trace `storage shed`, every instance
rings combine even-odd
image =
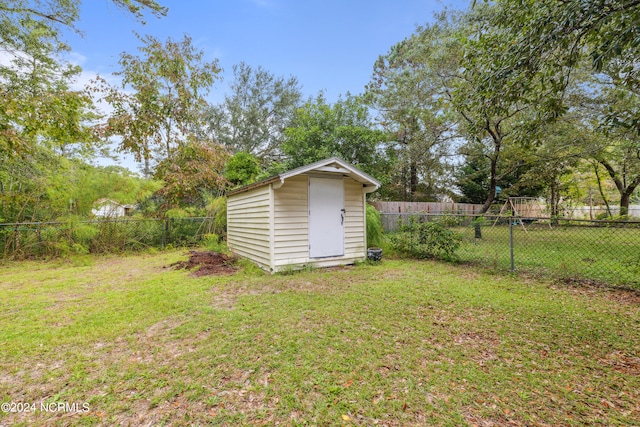
[[[97,217],[111,218],[122,217],[130,215],[135,208],[135,206],[131,205],[127,205],[121,204],[111,199],[101,198],[95,202],[92,211],[93,215]]]
[[[275,272],[289,266],[295,268],[310,265],[322,267],[350,264],[366,258],[366,194],[376,190],[381,186],[377,180],[341,159],[334,157],[304,166],[231,191],[227,195],[227,239],[229,248],[233,253],[248,258],[267,271]]]

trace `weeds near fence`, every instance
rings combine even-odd
[[[640,289],[640,222],[590,221],[540,218],[486,217],[459,215],[416,215],[382,214],[383,223],[393,242],[404,242],[396,247],[406,253],[411,253],[411,247],[406,249],[407,245],[413,245],[413,250],[422,251],[420,245],[432,245],[435,249],[438,244],[414,238],[430,224],[437,224],[459,237],[459,245],[445,258],[454,259],[459,262],[479,264],[497,270],[533,273],[565,279],[592,281]]]
[[[73,255],[80,255],[92,253],[116,253],[139,250],[152,247],[161,248],[168,246],[188,246],[196,244],[208,236],[218,232],[214,218],[206,217],[193,218],[141,219],[117,219],[88,221],[74,218],[56,222],[39,222],[8,224],[0,224],[0,243],[2,250],[2,257],[6,259],[46,258]]]
[[[420,258],[435,258],[448,260],[452,260],[462,241],[462,236],[456,232],[449,229],[440,222],[422,222],[413,217],[409,224],[403,225],[398,233],[394,234],[391,238],[392,243],[395,249],[401,253],[408,254]]]

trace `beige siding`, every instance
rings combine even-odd
[[[364,212],[364,205],[363,188],[362,184],[350,178],[345,178],[345,208],[346,212],[345,219],[345,257],[364,259],[366,252],[366,245],[365,238],[366,232]]]
[[[275,216],[274,251],[274,261],[275,269],[286,265],[299,264],[311,264],[319,266],[329,266],[349,263],[366,258],[365,245],[364,198],[361,184],[350,178],[345,178],[345,250],[344,256],[329,259],[313,260],[309,259],[308,220],[309,213],[308,192],[308,176],[301,175],[287,180],[282,187],[274,191]]]
[[[274,265],[284,265],[308,262],[309,249],[308,232],[308,176],[303,175],[290,178],[279,188],[274,191]]]
[[[236,254],[249,258],[264,268],[270,270],[277,270],[287,265],[298,265],[313,264],[319,266],[341,265],[363,259],[366,255],[364,204],[364,196],[361,183],[349,178],[344,178],[345,234],[345,256],[311,261],[309,257],[309,225],[308,176],[300,175],[288,178],[280,188],[272,189],[269,185],[246,192],[230,196],[227,203],[228,227],[228,247]]]
[[[270,236],[270,186],[267,185],[250,191],[230,196],[227,201],[227,239],[230,250],[236,254],[250,259],[267,269],[272,268]]]

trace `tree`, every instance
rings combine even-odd
[[[69,84],[80,71],[79,67],[70,66],[59,58],[71,48],[61,40],[61,30],[66,29],[76,30],[80,0],[57,0],[43,2],[34,0],[0,0],[0,48],[9,58],[9,63],[0,63],[0,151],[11,155],[20,154],[33,149],[35,142],[42,137],[57,141],[87,139],[88,135],[82,122],[86,119],[85,110],[90,109],[91,102],[87,95],[79,91],[69,91]],[[145,10],[162,16],[167,10],[152,0],[113,0],[116,5],[128,9],[141,19]]]
[[[258,159],[250,153],[244,152],[239,152],[228,159],[225,168],[224,176],[232,186],[238,186],[250,184],[255,181],[260,174],[261,170]]]
[[[406,200],[433,199],[446,192],[450,186],[440,178],[447,175],[447,158],[451,153],[450,144],[455,134],[453,117],[442,103],[447,81],[443,76],[452,72],[451,65],[455,53],[446,49],[441,42],[446,39],[448,28],[443,16],[436,25],[418,28],[415,34],[392,47],[386,55],[379,57],[375,64],[371,80],[367,87],[367,99],[379,113],[379,121],[391,136],[390,149],[396,152],[394,156],[397,160],[393,182],[399,185],[398,195]]]
[[[594,159],[603,166],[619,193],[620,197],[620,215],[624,216],[628,214],[630,201],[635,191],[640,185],[640,135],[635,129],[624,126],[611,125],[607,127],[597,127],[602,137],[593,154]],[[601,105],[601,114],[615,114],[618,118],[622,115],[631,116],[640,111],[640,96],[623,86],[615,85],[607,88],[604,92]]]
[[[621,75],[618,67],[606,64],[601,73],[583,73],[580,80],[576,81],[567,90],[573,100],[571,114],[579,117],[583,137],[579,145],[583,159],[591,159],[597,163],[593,168],[604,201],[606,202],[600,180],[601,176],[609,176],[619,195],[620,215],[627,215],[631,198],[640,184],[640,134],[632,127],[624,125],[623,121],[613,122],[609,118],[632,117],[640,108],[640,96],[627,86],[620,84]]]
[[[31,55],[34,51],[30,49],[25,52],[26,56],[17,56],[12,59],[12,66],[5,67],[2,71],[0,90],[0,155],[6,156],[21,155],[35,151],[38,144],[45,144],[53,148],[57,148],[64,152],[65,146],[74,143],[94,143],[94,139],[88,123],[93,116],[92,112],[93,106],[91,99],[84,91],[74,91],[69,88],[70,81],[80,72],[78,68],[65,64],[39,60],[39,55]],[[41,53],[48,52],[53,54],[51,46],[41,45],[34,48]]]
[[[514,34],[496,30],[492,23],[499,11],[496,6],[476,7],[458,27],[456,40],[463,40],[461,70],[453,80],[453,88],[447,92],[450,104],[460,116],[467,139],[486,145],[489,162],[489,185],[487,199],[484,201],[482,211],[486,212],[494,201],[496,193],[496,187],[501,174],[510,173],[509,170],[517,171],[527,160],[517,158],[519,152],[526,153],[530,151],[531,144],[535,142],[541,129],[556,117],[540,113],[548,109],[539,109],[540,105],[557,103],[555,88],[547,85],[540,79],[530,79],[526,76],[503,73],[502,64],[513,42]],[[503,87],[526,87],[532,90],[522,91],[517,96],[504,92]],[[501,165],[505,152],[509,153],[511,166]]]
[[[623,140],[614,146],[609,146],[610,150],[605,150],[596,157],[597,162],[603,166],[614,183],[620,195],[620,215],[625,216],[628,214],[630,201],[633,194],[640,185],[640,149],[636,141]]]
[[[285,136],[282,146],[282,151],[286,155],[288,168],[294,168],[329,157],[337,156],[350,163],[375,176],[384,174],[385,166],[383,156],[379,149],[380,143],[385,140],[385,134],[380,130],[374,128],[368,109],[360,97],[349,95],[333,104],[327,103],[323,95],[319,94],[315,99],[311,99],[298,109],[292,125],[285,129]]]
[[[30,21],[29,17],[15,20],[23,24],[25,28],[12,27],[11,15],[1,17],[7,27],[2,29],[2,47],[9,55],[9,63],[0,65],[0,152],[4,155],[20,155],[34,150],[38,143],[47,142],[56,144],[61,141],[80,141],[91,137],[82,119],[92,105],[88,96],[80,91],[69,90],[70,81],[81,72],[79,68],[55,59],[56,55],[64,48],[57,40],[54,31]],[[0,7],[7,7],[1,2]]]
[[[272,161],[278,160],[281,154],[279,146],[282,140],[284,129],[290,125],[301,98],[301,89],[296,77],[277,77],[261,67],[253,68],[243,62],[233,67],[234,80],[230,87],[231,92],[220,105],[210,107],[207,114],[207,135],[221,144],[231,153],[245,152],[254,155],[266,166]]]
[[[183,206],[205,206],[206,194],[221,195],[227,183],[224,174],[225,165],[228,154],[220,145],[213,145],[192,139],[181,147],[171,158],[165,158],[158,164],[156,174],[162,177],[164,184],[159,193],[166,201],[166,208],[173,208]]]
[[[456,181],[456,185],[462,194],[460,202],[465,203],[482,204],[487,199],[489,191],[489,159],[485,154],[484,146],[469,144],[464,152],[464,162],[456,170],[455,175]]]
[[[90,121],[95,118],[92,101],[87,92],[69,89],[81,69],[61,59],[71,48],[62,40],[62,31],[67,30],[76,31],[80,0],[53,0],[49,1],[27,0],[0,0],[0,49],[6,58],[0,65],[0,217],[2,221],[47,220],[72,213],[87,213],[91,207],[93,192],[88,188],[96,176],[92,167],[79,160],[91,156],[98,145],[90,127]],[[140,20],[148,10],[157,15],[164,15],[167,10],[152,0],[114,0],[115,4],[133,12]]]
[[[114,87],[101,80],[101,90],[106,93],[106,99],[114,109],[113,113],[102,127],[101,134],[107,137],[116,135],[122,137],[118,151],[131,153],[138,162],[144,162],[146,176],[150,174],[152,160],[159,162],[172,158],[186,143],[188,135],[202,124],[202,113],[206,105],[205,97],[220,70],[216,60],[207,62],[203,60],[204,52],[195,49],[189,36],[185,35],[182,41],[175,42],[169,38],[164,44],[152,36],[139,37],[143,44],[139,49],[142,53],[141,57],[125,53],[121,54],[120,64],[123,69],[115,74],[122,77],[121,88]],[[129,88],[133,93],[125,92]]]
[[[640,8],[637,0],[604,0],[590,1],[568,0],[539,1],[533,0],[498,0],[496,11],[489,23],[497,32],[508,35],[510,42],[494,72],[486,81],[486,85],[502,84],[502,96],[513,99],[520,98],[530,92],[534,92],[539,89],[529,82],[540,81],[556,93],[555,101],[542,103],[540,107],[554,114],[563,114],[566,110],[561,101],[562,94],[570,83],[570,75],[580,65],[583,53],[587,51],[590,57],[592,70],[599,72],[608,67],[616,66],[623,74],[620,84],[637,93],[640,89],[640,69],[636,66],[640,55],[640,46],[637,42],[640,32],[636,24],[640,18]],[[640,130],[640,122],[637,112],[624,121],[625,125]]]

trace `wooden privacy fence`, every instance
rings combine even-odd
[[[381,219],[384,230],[388,232],[396,231],[401,223],[408,223],[409,219],[412,215],[456,215],[472,217],[480,214],[482,208],[482,204],[447,203],[449,202],[370,202],[381,214]]]
[[[481,213],[482,204],[449,203],[447,202],[395,202],[384,201],[380,202],[370,202],[380,213],[385,214],[421,213],[428,214],[465,214],[472,215]]]

